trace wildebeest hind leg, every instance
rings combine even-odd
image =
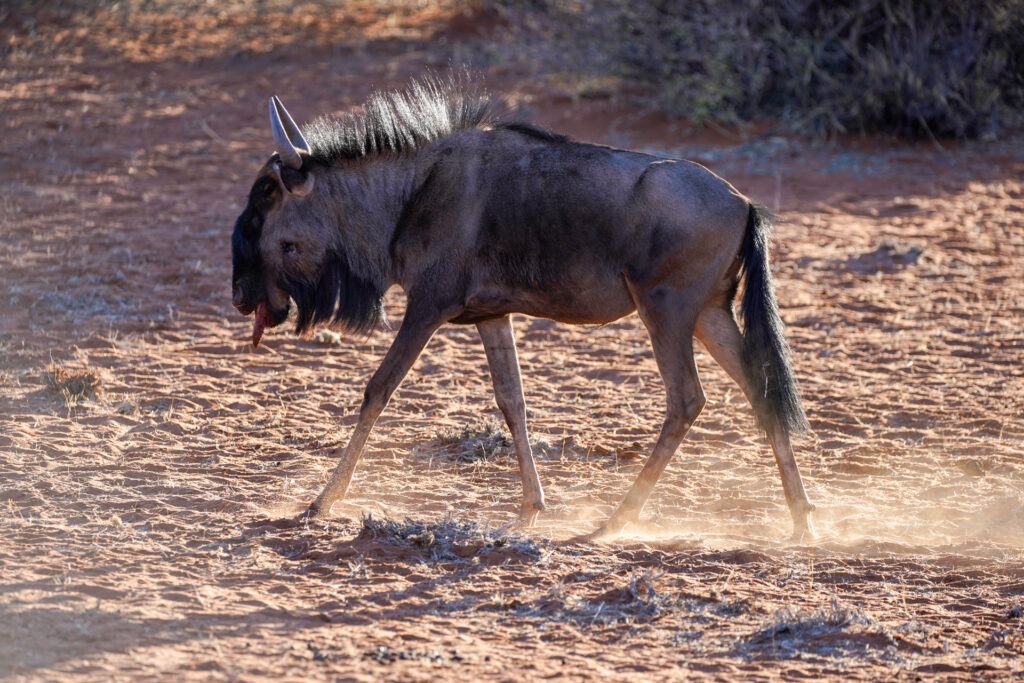
[[[419,312],[423,310],[411,299],[406,316],[388,352],[367,386],[356,426],[340,461],[324,489],[310,507],[306,514],[314,516],[328,514],[332,506],[345,495],[361,452],[376,420],[432,335],[446,318],[440,314],[428,317]]]
[[[523,489],[523,498],[519,518],[526,526],[533,526],[539,512],[544,509],[544,496],[529,443],[523,391],[512,326],[509,316],[477,323],[477,327],[485,348],[495,393],[496,401],[512,434],[520,471]]]
[[[705,398],[694,361],[693,350],[693,336],[695,308],[685,294],[659,287],[652,291],[632,292],[641,318],[647,328],[651,338],[655,357],[666,388],[667,398],[667,413],[655,448],[620,505],[598,533],[602,535],[619,533],[625,525],[636,520],[661,474],[705,404]]]
[[[750,401],[750,390],[742,368],[742,339],[740,331],[731,312],[723,307],[712,307],[705,310],[699,317],[695,333],[712,356],[741,388]],[[814,508],[806,494],[793,452],[788,433],[784,430],[776,427],[770,431],[768,435],[782,479],[784,493],[794,522],[794,540],[800,541],[814,536],[810,515]]]

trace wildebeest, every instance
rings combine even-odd
[[[306,514],[325,514],[344,495],[373,424],[433,333],[445,323],[476,325],[484,345],[498,405],[511,431],[524,489],[520,520],[531,526],[545,503],[529,443],[523,394],[510,314],[518,313],[577,324],[603,324],[637,311],[648,332],[667,393],[667,412],[652,455],[601,533],[615,533],[637,518],[659,476],[706,403],[692,352],[695,336],[744,391],[774,450],[797,539],[811,534],[811,510],[790,444],[790,434],[807,425],[791,370],[769,268],[768,217],[726,181],[698,164],[581,142],[526,123],[504,120],[491,114],[490,98],[459,82],[416,81],[404,91],[375,94],[358,114],[316,121],[300,130],[276,96],[270,99],[270,120],[277,151],[261,169],[232,235],[234,306],[244,315],[254,314],[252,343],[257,346],[265,329],[285,322],[293,300],[297,334],[322,323],[361,333],[382,320],[382,293],[397,283],[407,294],[407,308],[396,337],[366,389],[356,425],[335,472]],[[742,333],[732,311],[740,282]]]

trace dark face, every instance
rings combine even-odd
[[[264,169],[251,188],[246,206],[236,221],[232,239],[232,260],[233,264],[232,281],[233,305],[242,315],[249,315],[263,305],[266,326],[272,327],[278,325],[286,319],[289,311],[289,297],[280,295],[272,274],[267,272],[266,263],[261,248],[268,218],[276,212],[283,199],[283,190],[273,174]]]
[[[331,228],[339,219],[329,220],[315,196],[298,195],[287,190],[283,183],[295,186],[306,179],[301,177],[290,178],[288,174],[298,173],[281,167],[275,154],[264,168],[253,185],[245,208],[237,220],[232,238],[233,272],[232,276],[233,304],[242,315],[254,314],[253,342],[257,345],[264,328],[280,325],[288,316],[291,302],[296,303],[296,332],[301,333],[321,323],[336,324],[353,331],[368,331],[380,320],[382,292],[372,283],[354,275],[338,241],[339,234]]]

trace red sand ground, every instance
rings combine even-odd
[[[300,119],[357,105],[369,91],[501,42],[502,18],[453,6],[390,9],[369,2],[335,10],[272,11],[258,22],[243,3],[200,14],[98,13],[90,17],[1,12],[0,285],[0,675],[16,679],[165,677],[379,680],[669,678],[1015,679],[1024,675],[1023,369],[1024,158],[1019,142],[938,148],[881,142],[820,146],[770,136],[728,146],[623,106],[614,94],[579,100],[513,61],[493,58],[483,77],[545,122],[580,137],[693,156],[781,214],[777,248],[778,290],[814,433],[798,441],[798,457],[819,512],[817,543],[792,546],[777,473],[740,394],[704,352],[698,358],[709,404],[646,508],[645,523],[613,543],[580,541],[612,510],[651,447],[662,416],[662,388],[644,331],[634,315],[606,327],[569,327],[523,317],[516,321],[530,417],[550,508],[534,531],[510,533],[520,486],[490,393],[484,356],[474,329],[450,326],[437,335],[382,417],[346,500],[329,522],[293,523],[335,465],[328,452],[347,438],[365,384],[393,334],[383,330],[364,340],[303,340],[272,330],[257,353],[249,345],[250,326],[229,303],[229,233],[252,176],[270,149],[264,102],[275,91]],[[401,295],[392,292],[388,309],[400,319]],[[77,377],[63,395],[55,383]]]

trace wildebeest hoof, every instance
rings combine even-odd
[[[515,525],[524,528],[534,528],[538,515],[545,507],[543,501],[537,502],[532,502],[524,501],[521,506],[518,520]]]
[[[795,530],[788,541],[793,544],[799,544],[801,545],[811,543],[817,538],[811,530],[803,529],[805,530]]]
[[[613,529],[607,524],[603,524],[585,538],[590,541],[597,541],[606,540],[617,536],[621,534],[623,528]]]
[[[794,530],[790,540],[791,543],[802,544],[810,543],[816,540],[816,536],[809,514],[805,519],[794,524]]]
[[[311,520],[320,518],[322,516],[320,508],[315,502],[309,504],[305,510],[299,515],[299,520]]]
[[[513,528],[524,529],[529,529],[535,527],[536,523],[537,513],[531,514],[522,514],[513,522],[509,526]]]
[[[634,520],[617,515],[614,515],[590,535],[590,540],[603,540],[621,535],[627,525]]]

